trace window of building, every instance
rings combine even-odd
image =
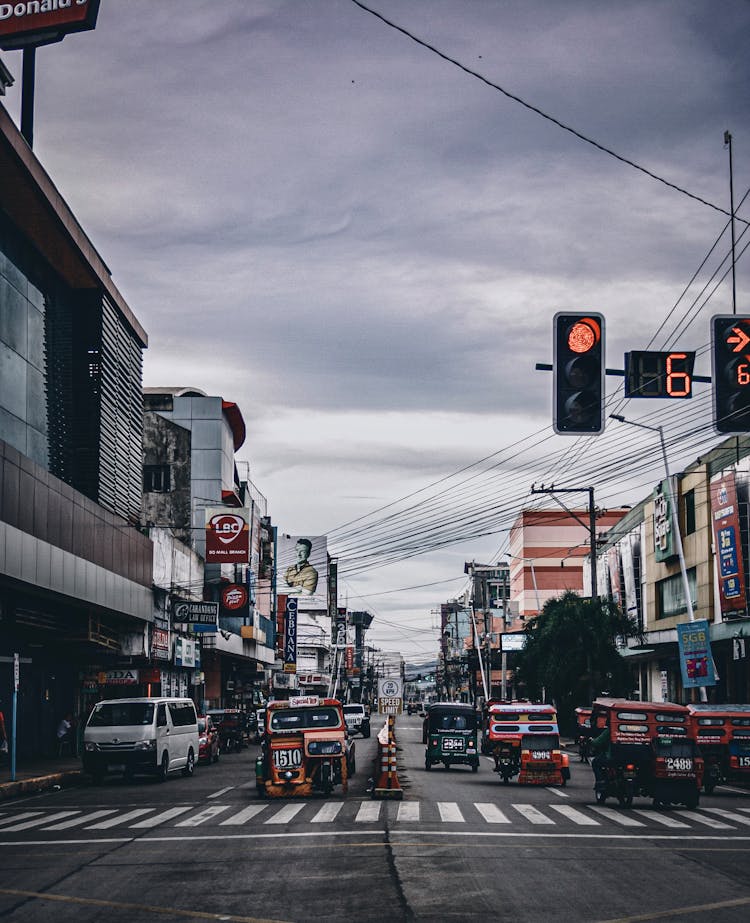
[[[145,465],[143,469],[143,488],[144,492],[155,492],[163,493],[171,491],[171,477],[169,465]]]
[[[657,619],[664,619],[685,614],[687,610],[682,577],[679,573],[658,582],[657,587],[658,610]],[[696,568],[691,568],[686,572],[694,611],[697,607],[696,592]]]
[[[695,508],[695,490],[690,490],[685,493],[683,498],[684,508],[684,512],[685,534],[688,535],[694,533],[696,529]]]

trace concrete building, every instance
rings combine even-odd
[[[13,659],[19,656],[21,679],[18,696],[18,757],[52,751],[57,723],[68,710],[83,717],[91,703],[132,678],[130,651],[136,638],[146,645],[153,616],[152,542],[139,531],[141,503],[141,372],[146,333],[114,284],[108,268],[5,110],[0,106],[0,469],[0,705],[7,717],[13,688]]]
[[[218,620],[212,631],[203,626],[193,626],[201,663],[195,678],[201,687],[194,693],[199,702],[207,707],[247,705],[257,701],[268,682],[275,657],[272,584],[272,538],[266,500],[249,479],[249,469],[242,478],[234,454],[245,443],[245,422],[236,404],[193,388],[146,388],[143,395],[144,425],[143,462],[143,514],[145,522],[170,529],[174,538],[190,548],[204,564],[201,585],[186,588],[177,584],[169,588],[168,612],[193,595],[219,605]],[[205,510],[224,507],[242,514],[249,526],[250,560],[243,564],[206,563]],[[229,610],[222,605],[222,591],[229,585],[243,588],[248,600],[241,610]],[[171,626],[182,625],[172,615]]]

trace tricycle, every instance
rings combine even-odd
[[[592,767],[595,777],[595,798],[601,805],[610,797],[616,797],[622,806],[630,807],[635,796],[651,797],[655,807],[672,804],[683,804],[692,809],[698,805],[703,773],[703,761],[698,752],[693,731],[690,726],[688,707],[672,703],[659,703],[609,699],[596,699],[592,713]]]
[[[508,784],[513,776],[518,775],[519,784],[565,785],[570,776],[568,756],[561,750],[556,711],[553,705],[518,701],[512,702],[489,700],[483,709],[483,750],[494,758],[496,772],[502,777],[504,784]]]
[[[703,791],[710,795],[717,785],[725,783],[746,784],[750,781],[750,704],[726,704],[718,705],[701,703],[688,705],[691,726],[696,738],[698,749],[704,761]]]
[[[423,725],[423,741],[426,745],[425,758],[425,770],[430,771],[433,765],[442,762],[446,770],[455,764],[469,765],[472,772],[477,772],[479,767],[479,751],[477,743],[477,715],[473,706],[463,703],[434,703],[429,706]]]
[[[339,784],[346,794],[349,776],[354,772],[354,744],[348,737],[341,703],[336,699],[307,695],[268,703],[265,714],[265,723],[261,741],[261,752],[256,761],[256,789],[260,797],[308,796],[316,792],[328,794]]]

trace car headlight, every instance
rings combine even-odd
[[[208,742],[206,737],[200,737],[199,740],[199,745],[204,746],[205,746]]]
[[[156,750],[156,743],[157,743],[155,739],[151,739],[147,740],[137,741],[134,746],[134,750]]]
[[[94,752],[98,750],[98,745],[93,742],[85,742],[84,747],[85,747],[85,751],[90,752]]]

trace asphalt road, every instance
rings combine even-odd
[[[303,800],[259,800],[254,790],[254,748],[222,757],[218,764],[198,768],[192,780],[175,775],[166,783],[112,779],[102,787],[83,786],[0,804],[0,920],[28,923],[39,921],[183,921],[187,920],[302,921],[594,921],[682,920],[745,921],[750,913],[750,794],[724,788],[701,800],[699,811],[657,810],[638,798],[630,810],[594,804],[591,769],[572,761],[573,778],[565,788],[503,785],[485,757],[477,775],[465,767],[425,771],[420,718],[399,717],[397,728],[403,801],[372,801],[366,791],[376,739],[356,740],[358,770],[347,794]]]

